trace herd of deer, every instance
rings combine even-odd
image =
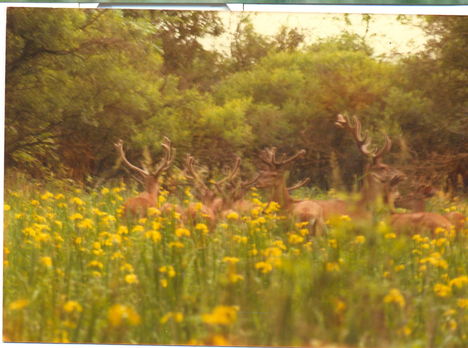
[[[243,213],[250,211],[255,205],[244,197],[252,186],[269,191],[269,201],[279,203],[284,214],[302,222],[308,221],[311,230],[320,231],[324,230],[326,220],[333,216],[347,215],[354,220],[367,219],[371,217],[374,204],[379,199],[388,207],[391,214],[388,220],[396,232],[418,233],[424,230],[433,231],[439,227],[447,230],[464,228],[465,217],[456,211],[444,215],[436,213],[423,211],[425,192],[418,196],[411,213],[395,213],[394,208],[395,199],[399,196],[397,185],[406,178],[405,174],[393,167],[382,162],[382,156],[391,149],[391,139],[386,136],[384,145],[378,150],[370,150],[371,142],[367,132],[362,132],[360,122],[354,115],[351,119],[340,114],[334,124],[349,131],[352,135],[359,150],[367,159],[360,199],[356,203],[337,199],[325,200],[297,200],[292,198],[291,191],[305,185],[310,179],[305,179],[290,187],[287,186],[287,171],[291,163],[304,155],[306,150],[300,150],[290,157],[283,155],[278,159],[275,147],[262,150],[259,157],[265,166],[255,177],[246,181],[241,180],[239,173],[241,159],[237,157],[233,167],[225,177],[217,181],[205,182],[200,173],[194,166],[195,159],[188,155],[185,165],[184,175],[193,185],[195,198],[202,204],[192,203],[186,208],[167,203],[160,207],[161,210],[176,210],[186,220],[194,219],[198,211],[204,216],[211,226],[215,225],[218,219],[233,211]],[[124,206],[126,215],[142,216],[146,214],[148,208],[157,206],[160,187],[159,179],[162,173],[169,168],[175,157],[175,151],[167,137],[163,140],[164,158],[155,166],[143,165],[141,169],[127,161],[121,140],[115,144],[123,163],[141,177],[145,190],[141,194],[126,201]]]

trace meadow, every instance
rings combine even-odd
[[[466,255],[468,243],[468,230],[456,232],[439,229],[432,235],[399,235],[388,226],[384,214],[375,213],[373,221],[359,222],[342,215],[327,222],[327,233],[312,237],[305,223],[295,223],[280,215],[278,204],[265,202],[261,192],[254,189],[247,194],[256,206],[244,215],[232,212],[211,229],[201,212],[193,221],[183,223],[179,213],[150,208],[146,218],[128,219],[122,216],[122,203],[136,193],[122,183],[88,192],[69,183],[45,187],[29,183],[6,188],[4,211],[4,259],[3,310],[4,342],[53,342],[222,345],[274,345],[327,347],[331,344],[341,347],[464,347],[468,341],[468,281]],[[432,209],[467,213],[467,204],[461,200],[449,200],[441,194],[431,199]],[[175,195],[162,190],[158,203],[171,202],[186,206],[195,199],[188,188]]]

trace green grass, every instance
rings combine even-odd
[[[285,345],[310,345],[322,342],[362,347],[464,347],[468,341],[467,309],[468,305],[467,232],[439,231],[434,237],[395,235],[384,221],[358,223],[341,216],[330,223],[327,236],[310,236],[306,227],[287,220],[276,211],[265,213],[258,209],[250,214],[221,221],[213,231],[208,231],[202,216],[191,224],[183,225],[176,213],[160,214],[155,209],[147,219],[128,221],[119,214],[123,200],[134,193],[121,187],[86,192],[61,189],[48,194],[42,189],[29,188],[6,193],[4,219],[4,340],[9,341],[177,344]],[[445,202],[442,206],[439,199],[439,208],[466,210],[466,204]],[[168,197],[186,205],[189,197]]]

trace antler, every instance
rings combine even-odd
[[[287,188],[288,191],[290,192],[299,188],[307,184],[310,180],[310,178],[308,177],[298,182],[292,186]]]
[[[175,157],[176,149],[173,149],[172,146],[170,139],[166,137],[164,137],[162,144],[161,144],[163,148],[165,153],[164,157],[160,162],[158,166],[152,171],[152,175],[156,177],[160,175],[163,171],[165,171],[169,168],[173,161]]]
[[[151,174],[148,171],[138,167],[130,163],[127,159],[125,153],[123,149],[123,140],[119,139],[114,145],[117,150],[119,153],[122,160],[130,169],[134,170],[140,174],[144,176],[147,176]]]
[[[194,158],[192,156],[188,155],[186,161],[186,171],[184,171],[184,175],[190,180],[194,181],[195,185],[198,185],[202,190],[206,192],[210,191],[193,166],[194,162]]]
[[[362,126],[360,121],[356,116],[352,116],[352,120],[347,116],[342,115],[338,113],[335,125],[341,128],[344,128],[349,130],[353,136],[360,151],[367,157],[371,158],[374,163],[379,163],[381,159],[384,154],[390,151],[392,143],[388,135],[385,135],[385,143],[381,149],[373,151],[369,149],[371,142],[367,132],[362,133]]]
[[[267,148],[260,152],[259,158],[265,163],[272,169],[279,169],[285,166],[299,157],[303,156],[306,152],[306,150],[302,149],[298,151],[293,155],[288,158],[283,154],[281,160],[276,160],[276,152],[277,150],[275,146],[271,148]]]

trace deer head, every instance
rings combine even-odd
[[[368,202],[373,201],[379,196],[383,197],[384,201],[392,207],[397,185],[406,178],[405,174],[399,170],[382,162],[382,156],[390,151],[392,143],[388,135],[385,135],[385,144],[379,149],[371,149],[371,139],[366,131],[363,134],[361,124],[358,118],[354,116],[350,119],[349,117],[339,114],[335,123],[336,126],[346,129],[351,133],[359,150],[368,160],[365,170],[365,178],[363,188],[363,200]]]
[[[267,148],[260,152],[259,157],[266,166],[266,168],[260,172],[260,176],[256,186],[260,188],[264,188],[277,186],[285,181],[284,175],[290,164],[297,159],[303,156],[307,152],[303,149],[299,150],[293,156],[288,157],[284,154],[281,156],[281,160],[276,158],[276,146],[271,148]],[[304,185],[308,181],[298,184],[302,184],[294,189]]]
[[[192,156],[188,156],[186,162],[185,174],[186,178],[193,182],[196,193],[196,197],[203,203],[210,206],[216,203],[214,201],[221,201],[222,209],[229,207],[236,201],[241,200],[249,188],[253,186],[258,179],[258,175],[252,179],[244,181],[239,178],[240,166],[240,158],[236,156],[234,164],[229,170],[225,177],[217,181],[211,181],[207,184],[203,179],[199,171],[194,166],[194,159]]]
[[[173,149],[170,140],[166,137],[164,137],[162,144],[164,155],[160,162],[154,165],[149,165],[145,163],[142,166],[143,168],[138,167],[129,162],[125,154],[123,147],[123,141],[121,140],[114,144],[124,164],[137,175],[135,179],[144,185],[146,192],[151,193],[157,192],[159,187],[158,180],[161,174],[169,168],[173,161],[175,156],[175,149]]]

